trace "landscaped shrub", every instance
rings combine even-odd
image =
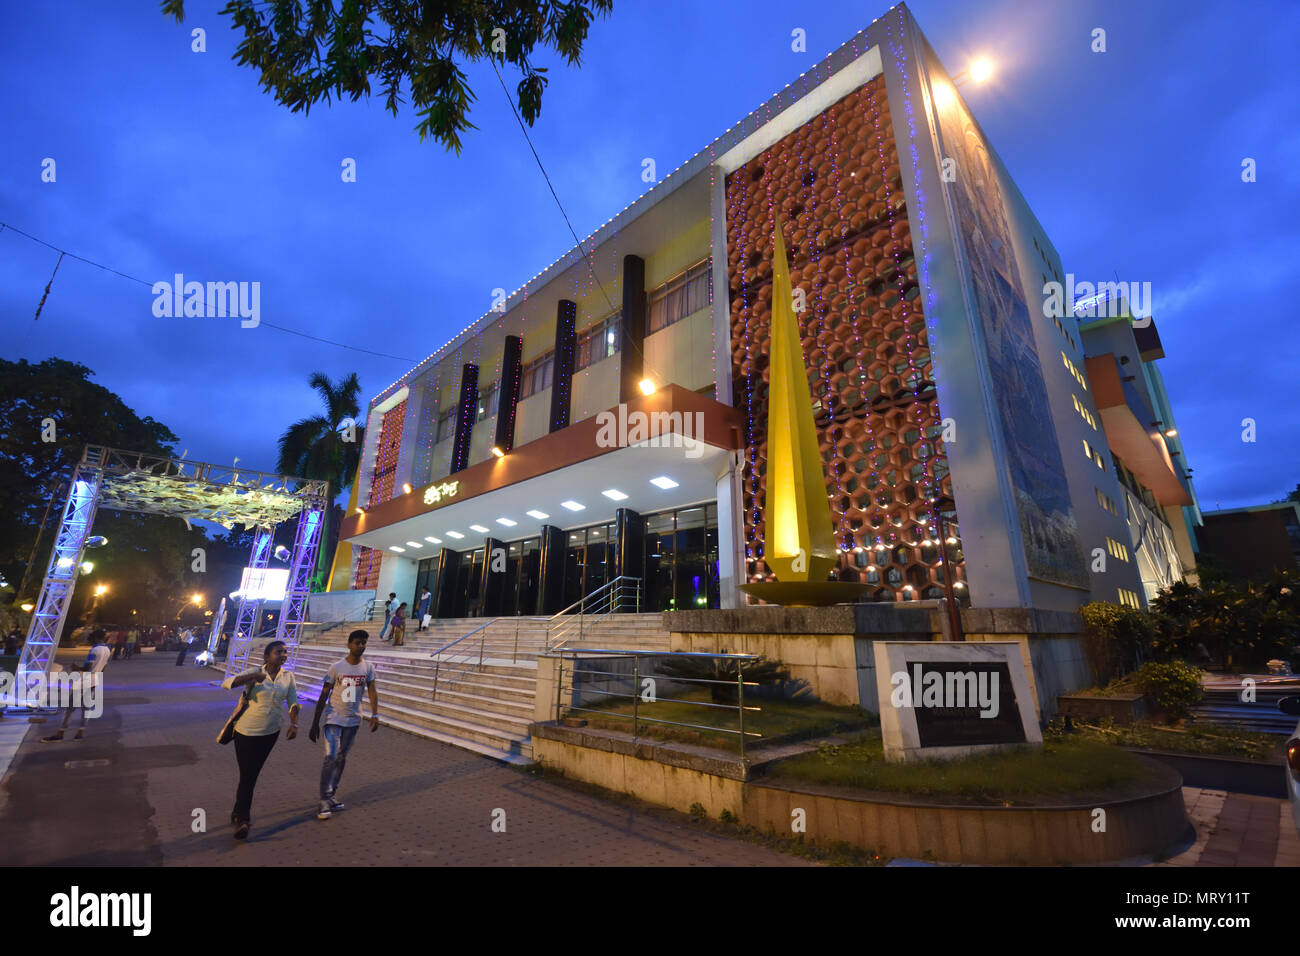
[[[1263,669],[1270,659],[1295,660],[1300,629],[1300,604],[1297,599],[1300,582],[1294,573],[1278,572],[1265,582],[1239,582],[1219,575],[1204,575],[1199,586],[1181,581],[1162,591],[1152,602],[1157,626],[1156,659],[1211,659],[1223,668]]]
[[[1149,613],[1121,605],[1103,602],[1090,602],[1079,609],[1085,625],[1085,652],[1094,671],[1099,685],[1104,685],[1115,678],[1136,668],[1151,658],[1156,635],[1155,623]]]
[[[1150,662],[1142,666],[1133,675],[1138,687],[1159,709],[1168,718],[1175,719],[1187,716],[1193,706],[1200,701],[1202,694],[1201,684],[1202,673],[1199,669],[1181,661]]]

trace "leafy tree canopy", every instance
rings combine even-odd
[[[372,95],[372,83],[378,86],[392,115],[407,95],[421,120],[416,127],[422,141],[428,135],[459,155],[462,131],[475,128],[467,118],[474,97],[458,61],[475,62],[485,57],[517,67],[523,75],[516,88],[518,111],[530,126],[539,117],[547,69],[533,65],[531,58],[538,45],[553,49],[571,65],[578,65],[592,19],[612,12],[611,0],[322,0],[229,0],[221,11],[244,36],[233,59],[260,71],[262,88],[295,113],[345,95],[354,101]],[[162,12],[183,23],[185,0],[162,0]]]

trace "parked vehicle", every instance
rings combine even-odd
[[[1284,771],[1287,778],[1287,790],[1294,822],[1300,832],[1300,721],[1298,721],[1286,746],[1286,766]],[[1290,696],[1278,700],[1278,707],[1285,714],[1300,717],[1300,696]]]

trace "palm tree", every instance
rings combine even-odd
[[[330,505],[325,511],[313,590],[319,589],[329,572],[332,556],[329,541],[333,495],[350,486],[360,461],[363,429],[356,428],[355,441],[344,441],[344,420],[355,420],[360,412],[358,398],[361,388],[355,372],[335,385],[324,373],[316,372],[310,378],[309,385],[320,394],[324,404],[324,413],[301,420],[290,426],[279,439],[279,456],[277,468],[281,474],[328,481],[327,495]]]

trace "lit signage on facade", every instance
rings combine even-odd
[[[458,490],[459,481],[445,482],[438,485],[432,485],[425,490],[423,499],[425,504],[429,505],[441,503],[444,498],[450,498],[455,496]]]

